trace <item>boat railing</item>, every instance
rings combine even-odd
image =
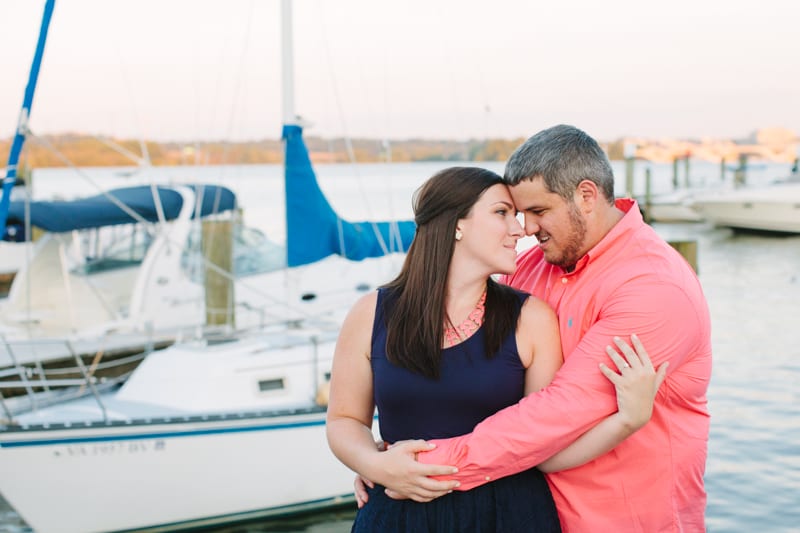
[[[17,362],[11,367],[0,368],[0,426],[16,427],[15,417],[55,404],[87,396],[93,396],[104,422],[110,421],[101,393],[124,383],[144,358],[151,352],[153,348],[102,360],[102,353],[88,354],[79,354],[71,341],[61,340],[69,351],[70,358],[48,363],[36,362],[24,364]],[[338,326],[334,322],[321,319],[317,321],[308,321],[294,333],[284,328],[257,327],[234,329],[223,327],[209,327],[202,330],[201,335],[183,341],[201,340],[210,344],[233,342],[248,337],[266,334],[270,338],[279,339],[273,347],[287,347],[309,343],[313,345],[312,364],[314,400],[321,406],[327,405],[327,383],[330,376],[320,377],[320,345],[334,341],[338,333]],[[14,346],[0,333],[0,346],[4,345],[14,360]],[[54,344],[52,340],[34,342]]]
[[[15,349],[20,347],[23,341],[11,342],[0,333],[0,345],[4,346],[12,362],[11,366],[0,369],[0,409],[5,419],[0,423],[13,424],[15,415],[35,411],[40,408],[67,400],[89,395],[94,396],[105,419],[105,408],[100,397],[100,392],[125,381],[135,368],[156,346],[152,343],[147,343],[144,349],[130,353],[116,354],[103,361],[103,350],[92,354],[78,353],[72,342],[67,339],[27,341],[28,344],[42,346],[55,344],[65,347],[70,357],[44,362],[40,360],[25,363],[18,361],[15,355]]]

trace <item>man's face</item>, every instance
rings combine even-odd
[[[575,201],[567,201],[560,196],[547,190],[543,180],[537,177],[532,180],[526,180],[509,188],[516,207],[524,216],[524,229],[527,236],[535,236],[546,261],[569,270],[575,265],[580,257],[586,253],[585,246],[587,229],[585,220]]]

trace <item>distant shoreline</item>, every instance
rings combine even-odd
[[[227,142],[220,141],[172,142],[146,141],[144,148],[138,140],[110,138],[79,133],[65,133],[27,139],[19,164],[29,168],[54,168],[72,165],[82,167],[134,166],[145,164],[156,166],[246,164],[277,164],[283,162],[283,146],[279,139]],[[313,163],[346,163],[351,161],[350,153],[358,163],[393,162],[467,161],[505,161],[525,139],[452,140],[416,139],[386,141],[374,139],[349,139],[349,146],[345,139],[307,136],[305,140]],[[668,162],[686,158],[734,163],[744,156],[752,161],[793,162],[800,151],[797,137],[789,136],[774,142],[759,142],[754,133],[753,138],[744,140],[684,140],[662,139],[656,141],[629,137],[601,143],[611,160],[624,160],[627,147],[633,146],[635,157],[655,162]],[[12,138],[0,140],[0,159],[7,160]]]

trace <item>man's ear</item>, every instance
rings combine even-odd
[[[581,211],[588,214],[592,211],[599,200],[599,191],[597,185],[590,180],[584,178],[578,185],[575,192],[575,200]]]

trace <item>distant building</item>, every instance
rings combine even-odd
[[[656,162],[670,162],[677,158],[690,157],[696,159],[715,161],[734,161],[739,159],[740,155],[746,155],[751,159],[776,162],[793,162],[798,156],[800,145],[800,139],[794,131],[786,128],[773,127],[759,129],[745,140],[735,141],[724,139],[705,138],[698,140],[660,139],[656,140],[630,137],[620,140],[622,144],[633,144],[637,146],[636,157]]]

